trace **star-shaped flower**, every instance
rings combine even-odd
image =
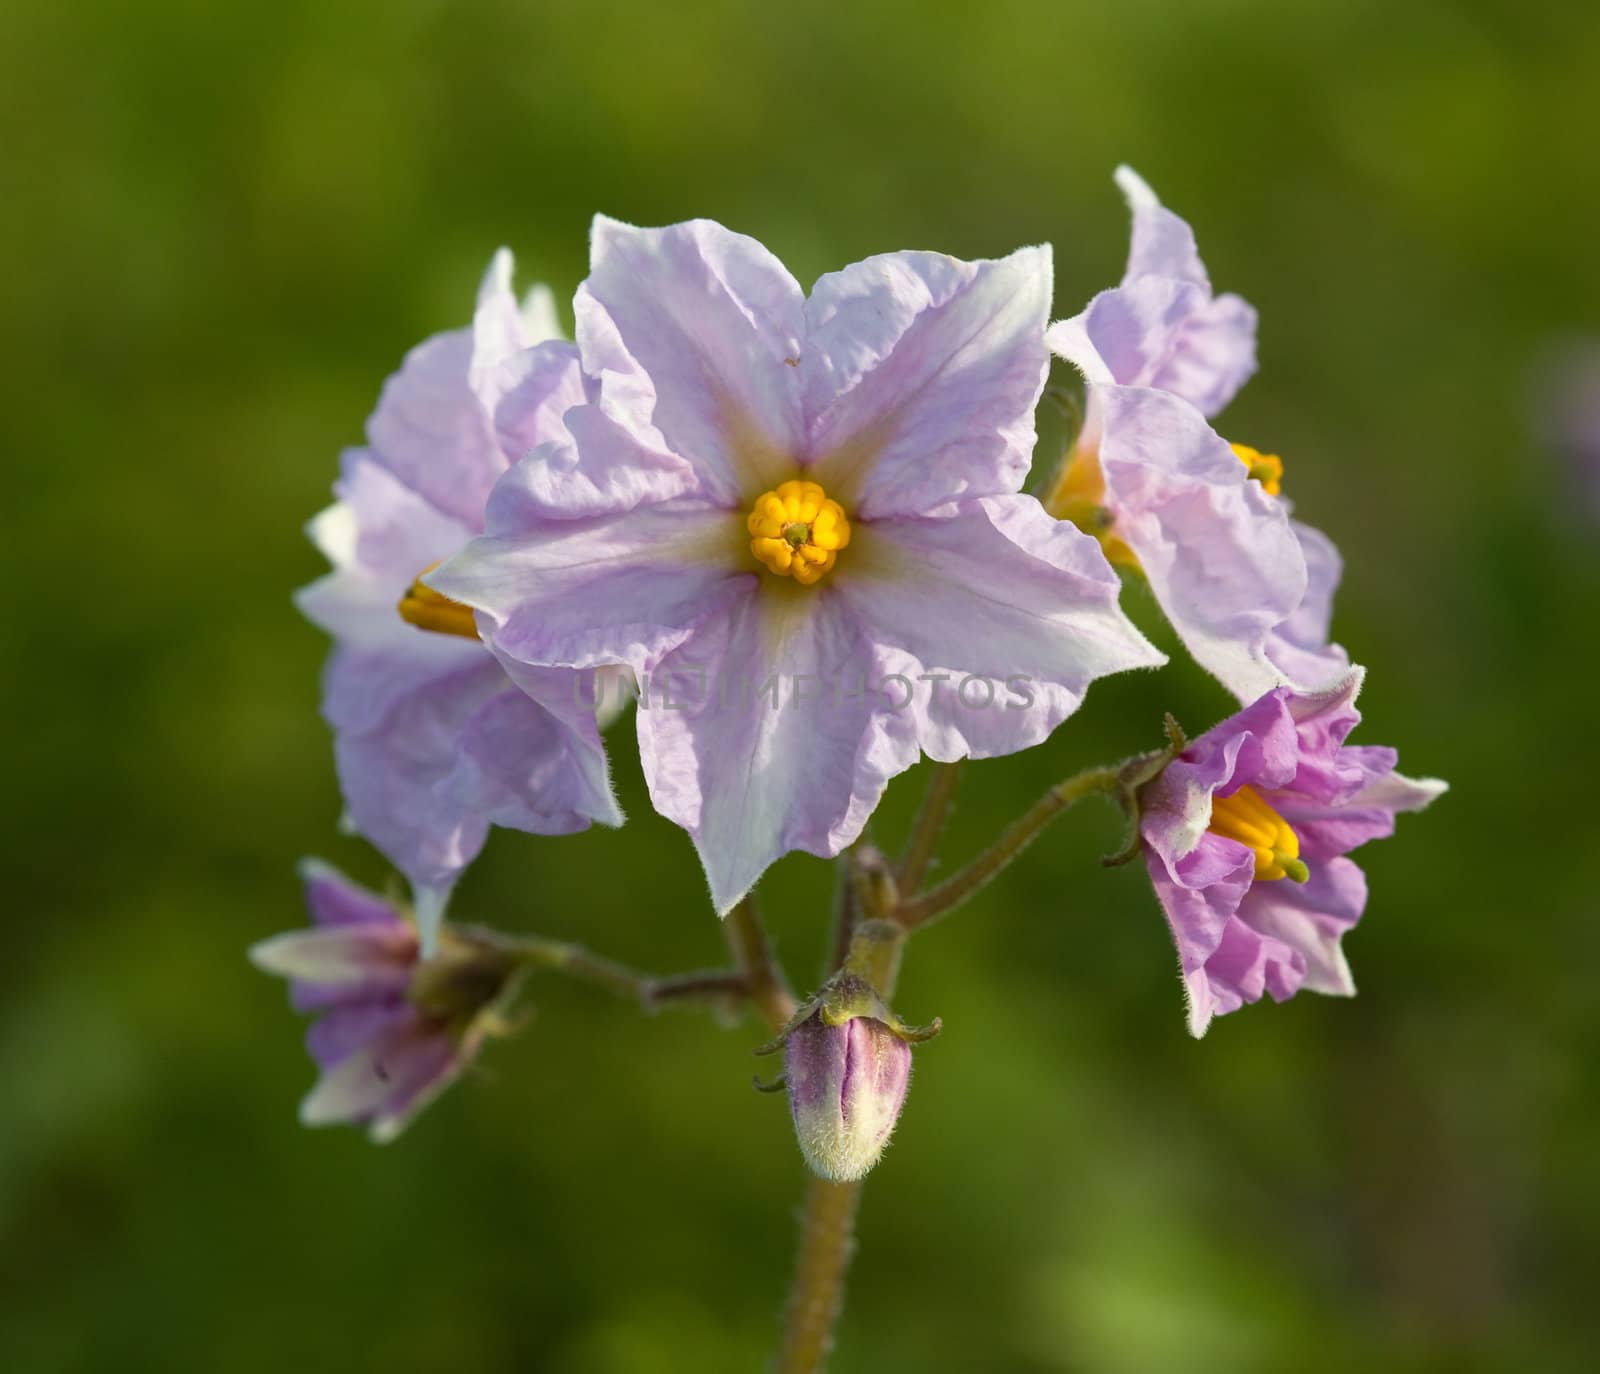
[[[809,296],[762,245],[706,220],[642,230],[599,217],[593,228],[591,274],[576,296],[577,342],[592,399],[563,417],[571,440],[546,444],[503,477],[490,500],[486,535],[426,580],[439,593],[478,610],[497,654],[532,668],[625,664],[650,683],[636,718],[644,769],[655,806],[694,837],[718,911],[725,911],[788,849],[830,856],[856,839],[889,780],[927,753],[940,760],[1004,754],[1038,743],[1075,709],[1096,677],[1163,661],[1117,608],[1118,584],[1097,543],[1018,492],[1034,446],[1033,411],[1044,382],[1052,262],[1047,247],[979,263],[914,251],[875,257],[819,279]]]

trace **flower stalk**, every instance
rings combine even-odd
[[[746,896],[732,908],[725,920],[725,933],[736,964],[745,980],[747,996],[771,1029],[777,1031],[787,1025],[794,1012],[796,1003],[782,970],[778,967],[753,897]]]
[[[845,1278],[856,1247],[854,1232],[861,1193],[861,1182],[837,1183],[814,1177],[809,1180],[801,1217],[800,1245],[784,1317],[784,1338],[772,1368],[774,1374],[810,1374],[821,1369],[833,1345],[835,1326],[843,1304]]]
[[[913,893],[920,887],[933,859],[938,841],[948,817],[961,774],[961,766],[958,762],[936,767],[914,824],[912,834],[896,872],[897,883],[901,890]]]
[[[899,903],[892,918],[907,930],[919,929],[948,914],[978,892],[1016,859],[1052,821],[1084,797],[1097,794],[1118,795],[1123,791],[1122,772],[1116,767],[1090,768],[1050,788],[1026,813],[1003,832],[994,844],[949,879],[922,894]]]

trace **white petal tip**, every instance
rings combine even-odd
[[[1123,193],[1131,209],[1137,211],[1143,209],[1159,207],[1160,201],[1146,181],[1127,164],[1120,164],[1113,173],[1115,183]]]

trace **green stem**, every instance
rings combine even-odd
[[[641,991],[641,1000],[648,1011],[668,1005],[691,1004],[710,1004],[716,1006],[731,1006],[746,1001],[749,995],[749,983],[744,973],[734,970],[705,970],[648,979]]]
[[[773,1032],[781,1031],[794,1013],[796,1002],[783,974],[776,963],[753,897],[746,897],[735,906],[725,919],[725,932],[737,966],[745,978],[748,996]]]
[[[910,840],[896,872],[897,883],[901,891],[914,892],[920,887],[932,860],[960,780],[961,768],[959,763],[936,766],[915,822]]]
[[[1119,770],[1113,766],[1089,769],[1054,786],[1023,815],[1003,832],[993,845],[952,877],[920,895],[901,902],[893,916],[907,931],[918,929],[949,913],[984,887],[1006,867],[1058,816],[1082,798],[1096,793],[1114,795],[1121,787]]]
[[[848,955],[860,914],[851,851],[847,851],[837,862],[834,929],[829,955],[824,972],[825,979],[841,967]]]
[[[535,937],[510,937],[494,935],[496,942],[513,951],[528,967],[554,970],[636,1001],[643,1001],[647,990],[655,980],[649,975],[594,953],[581,945]]]
[[[854,1227],[861,1194],[861,1183],[842,1184],[812,1177],[809,1181],[801,1218],[800,1246],[784,1316],[784,1337],[772,1368],[773,1374],[813,1374],[822,1369],[833,1344],[834,1328],[843,1304],[845,1276],[855,1249]]]

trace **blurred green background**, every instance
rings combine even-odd
[[[737,1371],[757,1369],[772,1343],[802,1178],[782,1102],[749,1092],[754,1024],[730,1034],[687,1012],[645,1020],[580,986],[536,984],[537,1020],[391,1148],[296,1126],[294,1105],[313,1077],[281,987],[246,966],[245,945],[303,920],[293,861],[315,852],[382,883],[382,862],[333,828],[340,807],[316,697],[324,644],[288,601],[322,566],[301,535],[386,376],[412,342],[463,322],[494,246],[567,295],[582,276],[592,211],[650,224],[707,214],[763,239],[805,280],[873,251],[926,246],[974,257],[1053,240],[1061,315],[1120,273],[1127,219],[1109,172],[1125,159],[1195,223],[1215,281],[1260,306],[1262,371],[1225,417],[1228,436],[1283,453],[1297,504],[1349,557],[1335,632],[1370,669],[1361,739],[1398,744],[1406,770],[1450,777],[1453,793],[1364,856],[1373,899],[1349,949],[1363,995],[1247,1009],[1189,1041],[1169,941],[1141,872],[1096,866],[1119,836],[1110,810],[1074,815],[968,911],[913,948],[898,1003],[913,1021],[943,1015],[947,1034],[925,1050],[897,1140],[870,1186],[836,1371],[1578,1370],[1592,1368],[1600,1217],[1595,765],[1596,532],[1575,513],[1572,482],[1532,437],[1529,370],[1554,338],[1600,323],[1600,177],[1595,150],[1600,11],[1583,3],[1216,0],[925,5],[305,3],[22,3],[0,10],[0,380],[6,456],[5,777],[10,939],[0,984],[0,1364],[21,1371]],[[460,915],[570,938],[662,971],[717,962],[721,939],[687,840],[648,811],[626,723],[612,740],[630,827],[568,840],[499,835],[460,891]],[[1222,692],[1180,658],[1162,674],[1106,683],[1045,749],[969,769],[949,855],[969,855],[1053,777],[1154,743],[1165,708],[1199,730],[1227,709]],[[770,918],[797,982],[815,977],[828,865],[793,856],[768,881]],[[926,775],[897,783],[874,834],[897,845]]]

